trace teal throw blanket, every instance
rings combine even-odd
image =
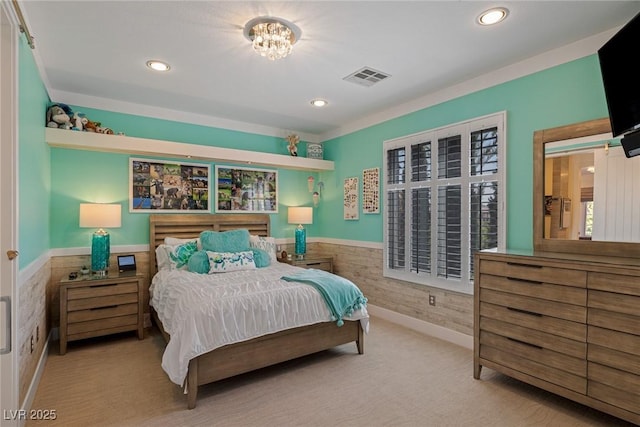
[[[350,316],[354,311],[361,308],[366,305],[367,301],[358,287],[350,281],[344,278],[322,270],[312,269],[308,269],[299,273],[281,277],[285,281],[306,283],[316,288],[323,297],[332,315],[332,319],[336,321],[338,326],[344,325],[343,316]]]

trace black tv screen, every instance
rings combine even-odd
[[[637,65],[638,54],[640,53],[640,13],[639,13],[598,50],[598,54],[613,136],[619,136],[640,129],[640,69]]]

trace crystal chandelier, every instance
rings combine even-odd
[[[252,41],[253,48],[258,54],[271,60],[275,60],[284,58],[290,54],[294,43],[300,38],[300,30],[293,24],[278,18],[264,17],[259,17],[248,22],[245,26],[244,31],[245,37]]]

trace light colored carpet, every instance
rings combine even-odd
[[[138,341],[132,333],[70,343],[66,356],[58,356],[56,344],[51,349],[32,409],[56,409],[56,421],[27,422],[27,426],[294,426],[564,426],[631,426],[623,421],[501,375],[484,367],[481,380],[473,380],[472,351],[418,333],[374,317],[366,340],[365,355],[358,355],[354,343],[283,364],[201,387],[196,409],[186,410],[186,398],[179,387],[170,382],[160,366],[164,343],[157,329],[148,329],[144,340]]]

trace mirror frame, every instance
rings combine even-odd
[[[547,143],[582,137],[611,133],[609,117],[599,119],[592,120],[569,125],[535,131],[533,139],[533,242],[535,251],[623,257],[640,257],[640,243],[579,240],[545,239],[544,234],[544,145]]]

